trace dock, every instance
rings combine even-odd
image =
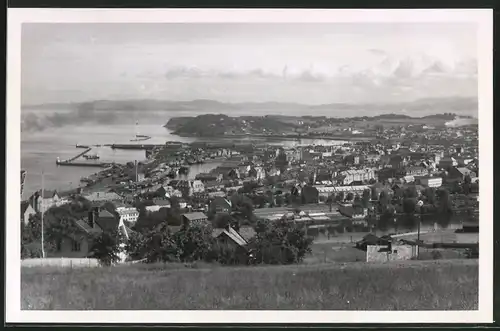
[[[67,160],[65,161],[70,162],[71,162],[77,159],[90,152],[91,150],[91,148],[87,148],[86,150]]]
[[[109,164],[108,163],[94,162],[75,162],[61,161],[57,160],[56,163],[57,165],[64,166],[68,166],[87,167],[97,167],[104,168],[109,166]]]
[[[110,146],[113,149],[118,149],[137,150],[147,150],[151,149],[164,147],[163,143],[159,145],[157,144],[109,144],[104,146]]]
[[[67,160],[61,160],[57,157],[56,163],[57,165],[66,166],[90,167],[106,167],[110,165],[108,163],[92,162],[73,162],[77,159],[85,155],[90,152],[93,148],[87,148],[86,150]]]

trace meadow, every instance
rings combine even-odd
[[[308,310],[473,310],[478,308],[478,260],[451,259],[432,261],[407,261],[377,264],[369,264],[364,262],[342,263],[322,263],[285,266],[229,267],[200,264],[188,268],[181,264],[141,264],[101,268],[82,268],[34,267],[21,269],[21,309],[54,310],[170,310],[204,309],[209,310],[231,309],[236,310],[278,309],[291,310],[303,309]]]

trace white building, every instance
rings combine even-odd
[[[205,191],[205,187],[202,181],[200,180],[193,180],[191,184],[191,189],[192,193],[201,193]]]
[[[313,186],[318,190],[320,196],[325,196],[327,197],[334,193],[336,194],[340,192],[344,192],[346,194],[350,193],[357,194],[362,194],[365,190],[370,189],[370,185],[340,186],[330,186],[317,185]]]
[[[427,187],[434,187],[434,188],[442,186],[442,178],[440,177],[424,177],[419,179],[421,185]]]
[[[139,214],[138,210],[134,207],[117,207],[116,210],[120,217],[120,222],[126,221],[131,223],[135,223],[137,221]]]
[[[345,185],[349,185],[353,182],[358,181],[368,181],[372,179],[376,179],[376,175],[374,170],[372,169],[363,169],[359,170],[348,170],[340,172],[339,174],[342,178],[342,184]]]

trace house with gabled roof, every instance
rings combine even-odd
[[[89,256],[92,245],[93,238],[103,232],[103,229],[91,218],[83,218],[81,219],[73,219],[75,232],[63,234],[56,242],[55,250],[48,252],[48,257],[83,258]]]
[[[26,225],[28,224],[30,217],[31,217],[37,214],[36,213],[35,209],[32,206],[29,201],[22,201],[21,204],[21,222],[25,224]]]
[[[55,206],[60,199],[57,190],[52,190],[39,190],[32,195],[30,199],[29,199],[36,212],[40,212],[42,209],[45,211],[51,207]]]
[[[244,264],[248,262],[249,254],[248,240],[251,238],[252,234],[246,231],[247,238],[244,238],[242,234],[229,225],[227,227],[222,229],[218,228],[212,230],[212,236],[216,241],[216,247],[223,252],[227,252],[230,254],[218,254],[222,258],[226,260],[220,262],[227,263],[232,263]]]
[[[223,197],[215,197],[211,203],[210,204],[210,211],[214,213],[230,213],[232,209],[232,205],[231,200],[228,199]]]
[[[472,178],[476,178],[476,173],[468,168],[466,167],[454,167],[450,169],[448,173],[448,177],[451,179],[463,180],[468,176]]]

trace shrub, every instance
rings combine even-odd
[[[301,262],[306,254],[311,252],[311,246],[313,239],[307,235],[303,228],[300,228],[294,224],[282,219],[265,225],[261,224],[256,228],[257,235],[250,240],[249,247],[251,248],[253,257],[252,263],[278,264],[289,264]]]
[[[443,259],[442,258],[442,253],[439,251],[435,251],[437,250],[433,251],[432,251],[431,255],[433,260]]]
[[[90,251],[91,256],[98,259],[102,264],[108,266],[117,263],[120,259],[119,255],[121,251],[119,245],[121,242],[121,236],[116,232],[103,232],[94,238],[93,237],[92,245]]]
[[[145,250],[146,250],[145,258],[148,263],[163,262],[171,262],[180,260],[180,253],[175,240],[169,229],[168,225],[165,222],[164,224],[156,228],[148,233],[144,241]]]
[[[190,262],[202,260],[211,261],[215,259],[214,250],[214,240],[211,235],[212,228],[207,226],[195,226],[183,227],[179,232],[172,234],[167,223],[163,223],[162,225],[149,232],[146,236],[144,243],[145,257],[148,263],[160,262]]]

